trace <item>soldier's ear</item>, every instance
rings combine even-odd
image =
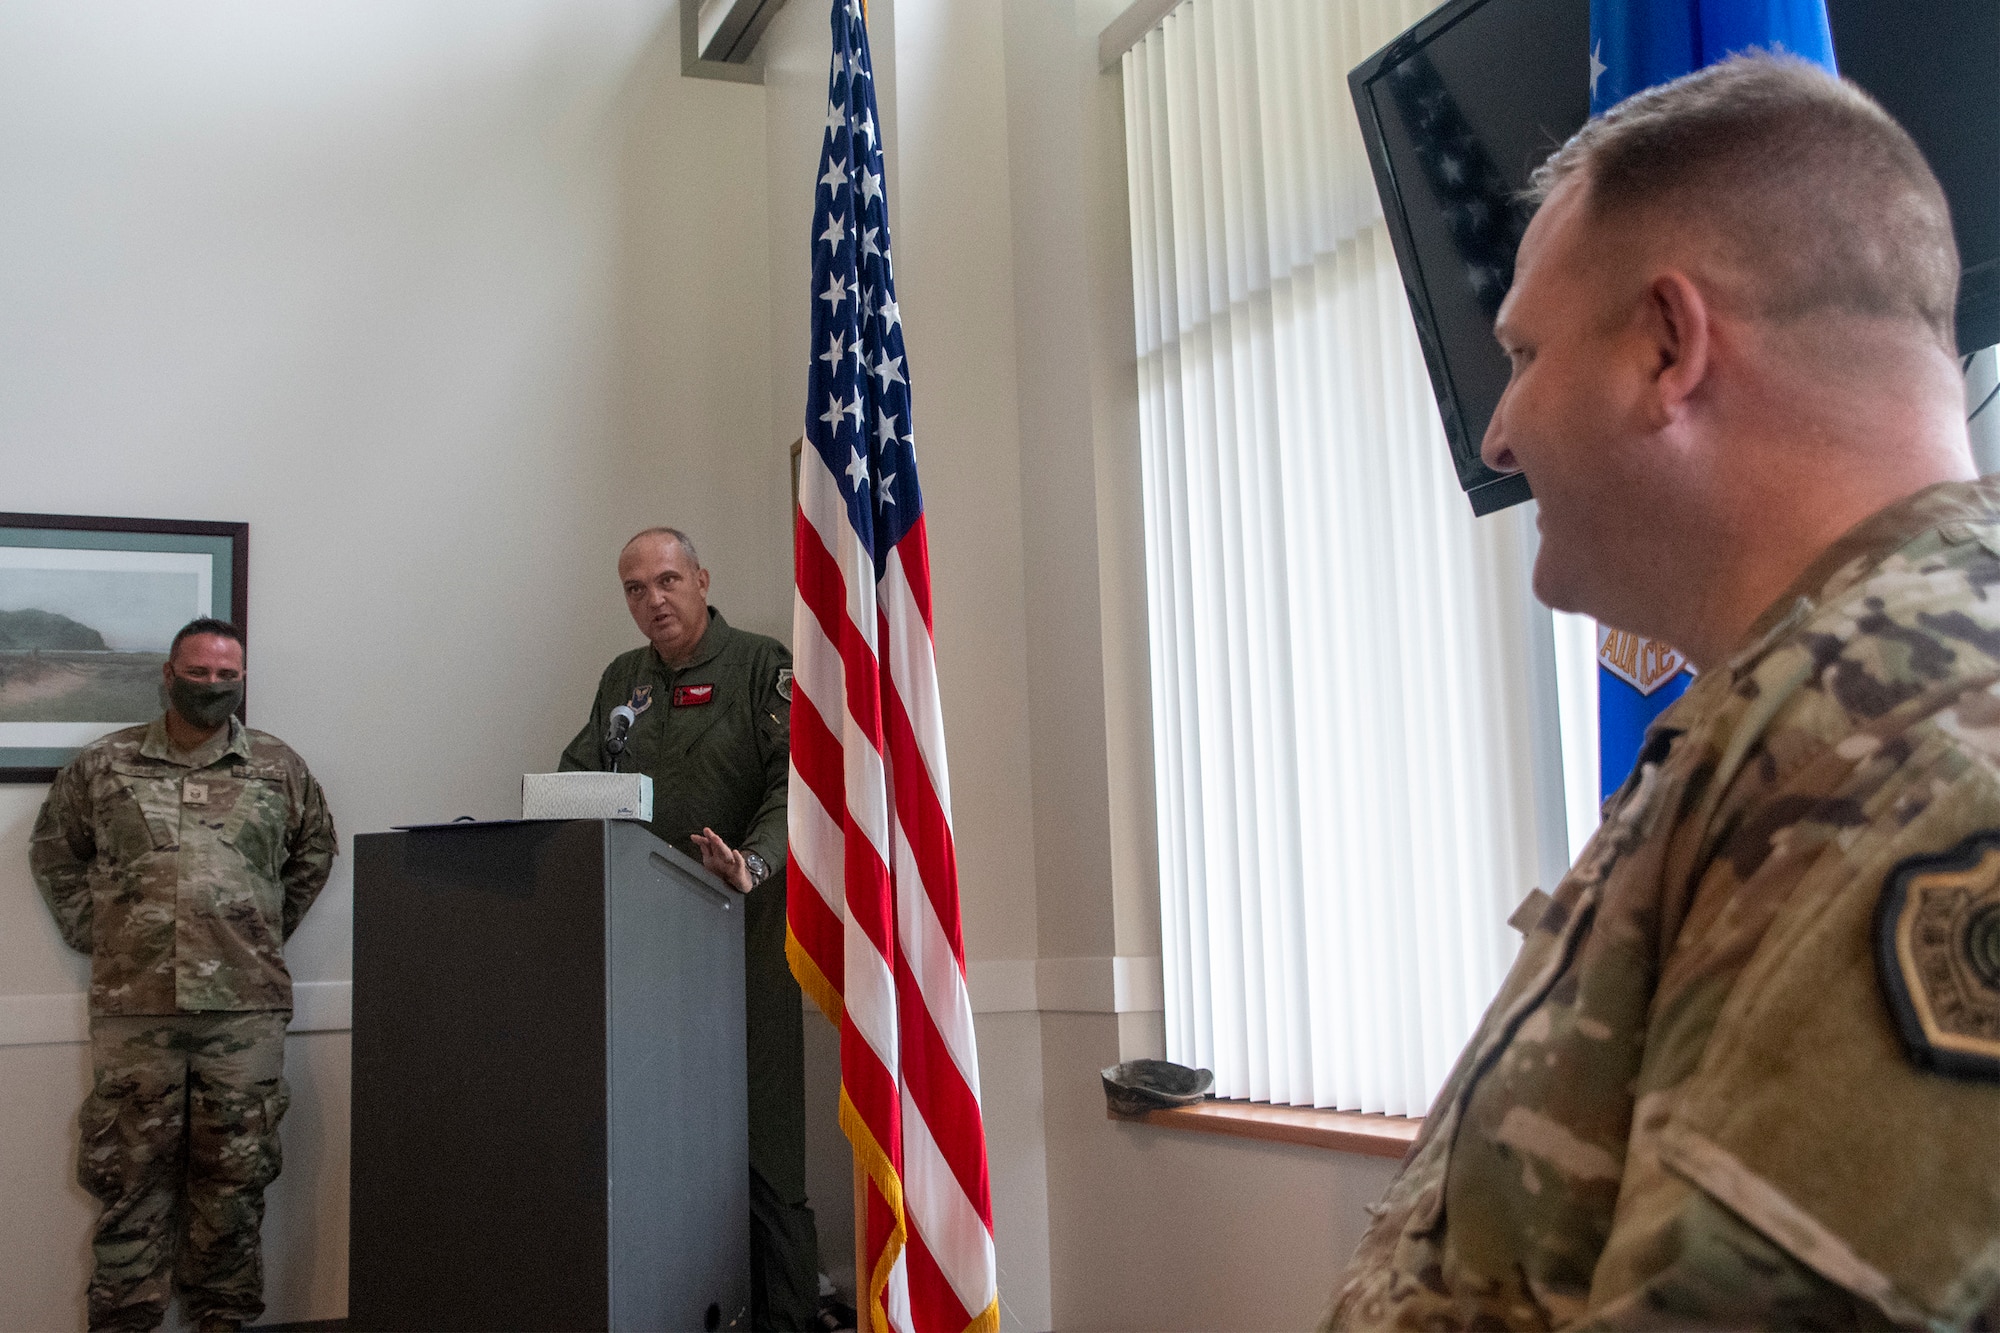
[[[1651,361],[1652,406],[1656,430],[1681,418],[1710,371],[1712,308],[1697,285],[1683,272],[1670,268],[1655,276],[1646,289],[1640,323]]]

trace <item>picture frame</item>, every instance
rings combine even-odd
[[[0,783],[47,783],[85,745],[99,736],[158,716],[160,672],[174,631],[198,616],[213,616],[247,631],[248,523],[0,512]]]

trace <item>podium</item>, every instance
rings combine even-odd
[[[349,1328],[379,1330],[708,1329],[747,1327],[749,1298],[743,902],[694,863],[635,822],[585,820],[447,825],[355,837]]]

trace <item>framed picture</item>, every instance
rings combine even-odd
[[[29,514],[0,512],[0,782],[48,782],[84,745],[111,731],[150,719],[161,713],[161,672],[174,632],[193,618],[211,616],[246,628],[248,524]]]

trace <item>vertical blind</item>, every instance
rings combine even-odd
[[[1535,879],[1526,625],[1519,613],[1531,538],[1509,518],[1475,520],[1457,488],[1346,85],[1346,72],[1430,9],[1426,0],[1187,0],[1123,59],[1138,344],[1168,1057],[1215,1070],[1219,1096],[1395,1114],[1422,1114],[1499,982],[1518,942],[1504,920]]]

